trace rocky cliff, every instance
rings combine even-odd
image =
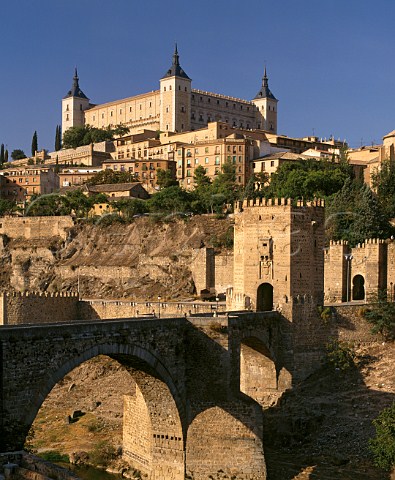
[[[42,230],[35,236],[26,233],[25,221],[21,219],[19,231],[14,229],[11,238],[5,233],[1,234],[0,249],[0,288],[5,290],[58,292],[63,291],[80,291],[81,296],[92,298],[117,298],[126,297],[141,300],[153,298],[159,295],[167,299],[178,299],[191,298],[196,294],[200,265],[200,255],[205,247],[215,247],[218,251],[231,244],[233,235],[232,230],[232,221],[228,219],[220,219],[208,215],[161,221],[148,217],[137,218],[133,223],[127,225],[118,223],[106,226],[102,224],[79,224],[69,228],[66,235],[55,235],[49,231],[47,236]]]

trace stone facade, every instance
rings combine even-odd
[[[231,126],[249,129],[261,129],[276,133],[277,129],[277,100],[269,89],[266,71],[262,80],[262,85],[257,95],[251,101],[196,89],[192,89],[192,81],[186,74],[180,66],[177,48],[174,53],[171,67],[160,80],[160,89],[123,99],[99,105],[92,105],[79,87],[79,79],[76,71],[73,80],[73,84],[71,89],[62,101],[62,132],[73,126],[88,124],[100,128],[121,124],[130,127],[132,134],[144,128],[152,130],[175,132],[194,130],[204,127],[210,122],[218,120],[223,121]]]
[[[0,234],[12,239],[18,238],[31,239],[46,239],[54,237],[61,237],[64,241],[67,237],[69,229],[73,227],[74,223],[72,217],[68,216],[59,216],[55,217],[0,217]]]
[[[325,302],[330,303],[337,303],[351,301],[358,301],[362,302],[369,301],[369,297],[374,298],[381,291],[386,291],[388,300],[394,300],[394,288],[395,278],[392,266],[395,264],[395,243],[391,240],[386,241],[379,239],[369,239],[353,248],[350,248],[347,242],[341,241],[336,242],[331,241],[329,247],[325,249]]]

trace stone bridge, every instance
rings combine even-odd
[[[262,406],[291,385],[290,346],[284,343],[285,319],[275,312],[258,313],[239,313],[232,316],[155,319],[130,319],[20,326],[4,326],[0,329],[0,451],[4,452],[22,449],[28,432],[43,402],[56,383],[80,364],[98,355],[106,355],[116,360],[126,368],[131,376],[131,391],[124,401],[123,432],[123,456],[130,464],[148,474],[150,479],[183,480],[186,476],[195,480],[217,478],[218,472],[231,478],[244,479],[266,479],[262,432]]]

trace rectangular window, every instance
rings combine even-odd
[[[215,158],[215,165],[219,165],[220,163],[220,158],[221,157],[217,156]]]
[[[199,159],[197,158],[195,158],[195,164],[198,164],[199,163]]]
[[[209,163],[209,159],[207,156],[205,159],[205,164],[208,164]]]

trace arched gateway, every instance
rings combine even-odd
[[[257,311],[273,311],[273,286],[269,283],[263,283],[258,287],[257,292]]]

